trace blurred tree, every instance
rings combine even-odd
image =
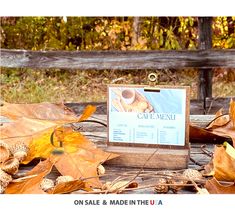
[[[198,19],[195,17],[67,17],[65,22],[64,17],[1,17],[1,26],[0,31],[2,48],[8,48],[38,50],[112,50],[110,49],[120,50],[162,49],[193,49],[197,48],[198,32]],[[213,17],[213,48],[235,48],[235,17]]]

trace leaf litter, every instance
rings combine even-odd
[[[80,133],[73,130],[68,124],[86,120],[96,109],[92,106],[87,107],[81,116],[77,117],[73,112],[62,105],[47,104],[27,106],[16,104],[8,104],[1,114],[11,119],[10,123],[3,124],[1,128],[1,140],[11,145],[21,139],[29,146],[29,153],[22,163],[27,164],[37,158],[44,159],[23,177],[17,179],[13,179],[5,189],[5,193],[32,193],[49,194],[70,193],[76,191],[80,193],[121,193],[127,191],[133,191],[141,189],[152,188],[152,190],[159,190],[160,186],[167,193],[171,190],[175,193],[182,189],[189,189],[199,194],[218,193],[235,193],[234,177],[235,173],[235,103],[231,98],[230,105],[229,114],[223,114],[222,108],[216,113],[215,118],[206,128],[200,128],[190,125],[190,132],[193,131],[190,135],[196,136],[206,142],[207,137],[223,137],[232,139],[232,145],[226,142],[221,145],[216,145],[213,154],[212,159],[204,168],[204,173],[202,178],[191,177],[185,176],[184,172],[176,172],[172,171],[164,172],[159,171],[153,172],[148,172],[142,169],[140,171],[120,176],[112,181],[108,181],[103,185],[99,178],[106,175],[104,167],[101,164],[108,160],[116,157],[117,155],[104,152]],[[46,191],[43,191],[40,186],[43,180],[49,176],[53,168],[56,168],[59,173],[65,177],[69,176],[74,179],[71,181],[65,181],[55,185]],[[138,185],[138,178],[149,178],[150,176],[153,180],[152,184],[142,185]],[[50,142],[51,134],[54,134],[54,140],[58,146],[53,146]],[[60,149],[63,155],[54,155],[53,151]],[[42,112],[33,112],[41,107]],[[162,179],[160,178],[164,178],[165,183],[161,183]],[[59,146],[62,142],[63,147]]]

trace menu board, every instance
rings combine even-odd
[[[189,88],[185,87],[176,88],[170,87],[157,87],[151,88],[143,86],[109,85],[108,90],[108,143],[131,144],[149,144],[164,145],[185,146],[185,142],[187,133],[186,121],[188,117],[187,110],[188,112],[187,103],[187,96]]]

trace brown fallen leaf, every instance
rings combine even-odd
[[[56,161],[56,159],[52,156],[43,161],[41,161],[32,169],[25,174],[28,176],[33,175],[37,175],[43,172],[47,172],[49,173]]]
[[[52,120],[31,119],[24,117],[22,117],[16,120],[12,120],[11,122],[3,124],[0,129],[0,138],[10,145],[12,145],[19,141],[19,139],[25,143],[30,148],[28,155],[23,162],[25,165],[35,158],[39,157],[43,158],[47,158],[55,148],[50,142],[51,134],[55,131],[55,137],[63,141],[64,146],[68,152],[72,152],[76,151],[77,147],[78,140],[83,139],[82,135],[80,133],[76,133],[76,137],[72,141],[67,137],[61,139],[60,134],[58,135],[58,131],[64,128],[61,124],[65,122],[66,119],[59,120],[60,115],[56,113],[57,115],[57,119],[52,121]],[[89,117],[95,110],[95,106],[88,106],[84,111],[80,118],[77,118],[76,121],[82,121]],[[69,131],[71,135],[72,128],[66,128],[66,131]],[[26,115],[28,110],[24,110],[23,115],[25,111]],[[49,114],[45,117],[49,118]],[[72,119],[68,119],[69,123]],[[62,135],[64,136],[64,132]],[[82,147],[86,147],[85,145]],[[40,106],[37,107],[41,108]]]
[[[90,141],[79,132],[75,132],[69,128],[65,128],[60,136],[61,140],[63,137],[63,146],[64,153],[59,156],[53,156],[56,157],[55,166],[62,175],[69,175],[76,179],[91,178],[86,180],[86,184],[88,184],[93,187],[100,187],[101,185],[97,172],[97,168],[99,165],[107,160],[117,157],[118,155],[112,153],[108,153],[96,147],[96,145]],[[36,157],[46,158],[50,157],[52,152],[55,148],[48,140],[48,136],[52,133],[50,132],[42,135],[46,137],[39,137],[29,144],[30,151],[24,163],[27,163]],[[35,172],[32,173],[35,174]]]
[[[190,125],[190,133],[189,131],[190,141],[192,143],[208,143],[221,144],[226,141],[228,141],[229,136],[222,136],[215,134],[211,131],[194,125]]]
[[[231,154],[228,150],[228,148],[231,152],[231,147],[227,142],[226,146],[221,145],[219,146],[215,146],[213,161],[214,170],[213,168],[214,173],[214,177],[218,180],[231,181],[235,181],[235,160],[231,155]],[[232,149],[235,153],[235,149],[233,148]]]
[[[29,148],[28,154],[23,163],[27,164],[35,158],[48,158],[53,159],[53,162],[47,160],[42,162],[27,174],[32,175],[38,174],[38,177],[31,178],[33,182],[39,182],[44,177],[39,177],[39,175],[47,175],[45,173],[48,166],[55,166],[62,175],[68,175],[73,177],[77,180],[83,180],[86,187],[101,187],[101,182],[99,181],[99,177],[97,173],[97,167],[104,162],[118,156],[113,154],[104,152],[103,150],[97,148],[95,144],[90,141],[78,132],[74,132],[71,127],[63,127],[64,122],[69,123],[74,122],[73,114],[72,116],[69,112],[69,115],[65,114],[60,115],[61,108],[53,107],[55,105],[47,105],[55,110],[54,114],[49,108],[47,115],[42,115],[46,105],[32,105],[22,108],[23,105],[12,105],[6,104],[5,112],[4,115],[13,118],[19,118],[14,120],[2,128],[0,128],[1,132],[0,138],[3,138],[10,143],[15,139],[23,138]],[[88,106],[84,111],[80,118],[76,118],[76,122],[83,121],[91,115],[95,110],[95,106]],[[60,156],[52,156],[52,152],[58,149],[58,147],[53,146],[59,143],[63,145],[60,149],[65,153]],[[41,113],[37,114],[32,111],[37,108],[40,109]],[[12,114],[11,109],[17,109]],[[51,142],[53,137],[54,145]],[[22,117],[24,115],[31,118]],[[24,182],[21,186],[25,186]],[[41,118],[40,120],[34,118]]]
[[[216,135],[222,136],[224,137],[231,138],[233,142],[233,146],[235,146],[235,129],[233,128],[232,121],[229,122],[229,123],[224,126],[213,129],[211,132],[212,133]]]
[[[212,194],[235,194],[235,184],[234,182],[230,184],[226,184],[226,185],[221,183],[217,180],[215,179],[217,178],[213,178],[211,179],[206,181],[206,182],[205,186],[209,193]]]
[[[5,191],[5,193],[10,194],[47,194],[40,188],[40,184],[42,180],[46,175],[50,173],[53,166],[54,162],[52,159],[48,158],[47,160],[41,162],[34,167],[31,171],[27,172],[27,174],[26,179],[21,179],[19,183],[18,180],[14,180],[18,182],[13,182],[8,185]]]
[[[194,125],[190,125],[190,141],[193,142],[207,142],[220,143],[220,144],[224,142],[225,141],[230,141],[225,139],[232,139],[233,145],[234,147],[235,145],[235,129],[234,125],[235,113],[235,102],[231,99],[229,111],[229,115],[223,115],[222,110],[221,108],[216,114],[216,117],[214,121],[212,121],[210,125],[206,128],[201,128]]]
[[[223,109],[221,108],[220,110],[216,112],[215,116],[214,121],[213,121],[205,128],[208,129],[212,129],[226,125],[230,120],[229,115],[223,115]]]
[[[214,128],[210,131],[212,133],[220,136],[229,137],[231,138],[233,142],[233,146],[235,146],[235,102],[231,99],[230,103],[229,114],[229,122],[222,126]]]
[[[70,193],[75,191],[80,190],[82,189],[87,191],[91,191],[92,189],[87,188],[85,182],[82,182],[84,181],[77,179],[79,180],[70,181],[62,183],[57,184],[56,186],[48,191],[46,192],[49,194],[57,194]]]
[[[229,112],[230,118],[231,119],[233,128],[235,129],[235,101],[232,100],[234,99],[231,99],[230,104]]]
[[[43,170],[45,171],[40,172],[37,176],[31,177],[20,182],[11,182],[7,187],[5,191],[6,194],[47,194],[40,188],[40,184],[43,178],[49,173],[50,173],[52,166],[48,165],[46,166],[48,167]]]
[[[62,123],[76,121],[79,119],[74,112],[73,112],[68,108],[62,104],[43,103],[33,104],[12,104],[5,102],[3,102],[3,106],[1,106],[1,115],[9,118],[10,119],[17,119],[23,117],[40,120],[48,120],[53,121],[58,123]]]
[[[90,151],[90,152],[83,149],[79,149],[77,152],[73,153],[66,153],[66,151],[63,155],[59,156],[58,155],[58,160],[55,164],[55,166],[59,172],[63,175],[69,175],[75,178],[76,179],[85,179],[84,181],[88,186],[93,187],[100,188],[102,185],[99,179],[99,176],[97,171],[97,167],[102,163],[109,159],[116,157],[117,155],[106,153],[99,149]]]
[[[81,116],[80,116],[78,121],[83,121],[87,119],[96,111],[96,107],[91,105],[88,105],[84,110]]]

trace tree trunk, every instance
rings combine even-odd
[[[132,47],[134,46],[138,43],[139,33],[139,25],[140,17],[134,17],[133,22],[133,32],[132,43]]]

